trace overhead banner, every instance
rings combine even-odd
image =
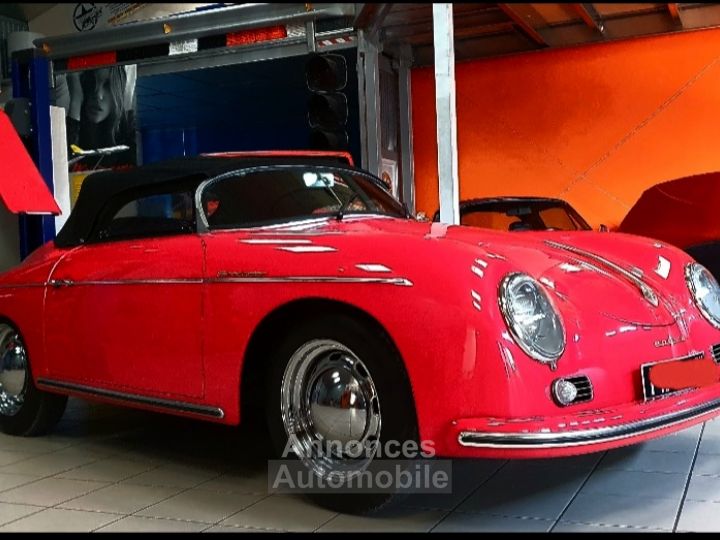
[[[215,7],[223,7],[230,4],[204,3],[60,3],[29,22],[30,30],[49,36],[55,36],[89,32],[106,29],[127,23],[171,16],[181,13],[194,11],[199,8],[207,9]]]

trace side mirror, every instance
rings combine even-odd
[[[609,228],[605,224],[601,224],[599,227],[599,232],[609,232]]]
[[[428,217],[427,216],[424,212],[418,212],[415,217],[416,220],[418,221],[425,222],[429,221]]]

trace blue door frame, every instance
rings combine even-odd
[[[13,98],[29,98],[32,131],[28,150],[52,194],[54,191],[52,142],[50,124],[50,77],[51,63],[42,50],[22,50],[13,54],[12,63],[12,76]],[[55,238],[55,221],[53,216],[23,215],[19,216],[20,256],[23,260],[33,251],[47,242]]]

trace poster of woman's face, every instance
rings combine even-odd
[[[55,75],[54,105],[65,108],[69,154],[69,158],[73,157],[73,146],[85,150],[101,150],[124,145],[129,149],[107,154],[103,156],[92,156],[78,162],[76,168],[117,167],[137,164],[134,105],[137,67],[133,66],[114,66]]]

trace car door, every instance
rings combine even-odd
[[[130,394],[200,398],[204,392],[201,319],[203,252],[201,240],[195,232],[171,229],[178,221],[155,209],[156,215],[138,215],[136,200],[134,214],[122,209],[104,230],[106,240],[89,243],[68,253],[52,272],[47,289],[45,309],[45,344],[51,379],[91,388],[109,389]]]

